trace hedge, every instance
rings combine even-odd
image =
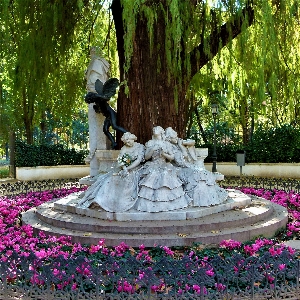
[[[299,129],[287,124],[281,127],[265,129],[262,125],[259,125],[253,134],[252,139],[247,145],[241,145],[232,143],[226,144],[216,144],[217,161],[222,162],[236,162],[236,153],[238,150],[242,150],[246,151],[246,163],[300,163],[300,133]],[[212,162],[213,144],[205,144],[200,147],[207,147],[209,151],[209,154],[205,162]]]
[[[17,141],[15,151],[15,163],[16,167],[26,167],[45,166],[68,165],[85,165],[84,158],[87,156],[88,152],[87,150],[83,150],[67,149],[62,145],[58,144],[52,145],[30,145],[25,143],[21,141]]]

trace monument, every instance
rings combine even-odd
[[[58,235],[69,235],[74,242],[96,244],[100,239],[104,239],[107,246],[115,246],[123,242],[133,247],[143,244],[147,247],[151,247],[155,245],[178,246],[188,246],[195,242],[206,244],[215,244],[227,239],[245,241],[260,235],[272,237],[276,231],[286,225],[288,216],[287,211],[284,207],[257,197],[250,197],[237,190],[220,188],[216,181],[216,175],[202,168],[202,162],[197,164],[198,157],[193,141],[180,139],[172,128],[164,129],[157,125],[153,130],[153,137],[144,145],[137,142],[134,134],[127,132],[123,134],[122,139],[124,145],[120,151],[112,150],[107,151],[119,153],[115,163],[108,173],[94,175],[94,183],[83,192],[75,193],[63,198],[45,203],[22,214],[23,223],[32,225],[35,232],[42,231],[49,234]]]
[[[225,239],[248,240],[262,234],[270,238],[279,229],[286,225],[288,216],[285,208],[262,199],[250,197],[234,189],[222,189],[216,181],[222,179],[222,175],[210,172],[205,169],[203,161],[207,154],[207,149],[196,149],[194,140],[182,140],[171,127],[165,128],[154,126],[152,138],[144,146],[138,142],[135,135],[116,125],[115,120],[115,112],[111,110],[107,103],[116,88],[117,80],[108,78],[109,65],[106,60],[98,57],[92,48],[91,53],[91,62],[86,73],[87,83],[87,92],[86,101],[89,105],[90,147],[90,154],[86,161],[90,163],[90,176],[80,182],[89,185],[86,191],[72,194],[66,197],[43,204],[22,214],[23,223],[32,225],[36,232],[41,231],[55,235],[71,235],[73,242],[88,243],[97,243],[99,239],[104,238],[108,246],[116,246],[122,241],[135,248],[142,244],[149,248],[156,244],[170,246],[185,246],[197,241],[206,244],[217,243]],[[106,149],[106,136],[110,138],[111,148],[114,148],[114,140],[107,131],[110,126],[121,131],[123,146],[120,151]]]
[[[108,102],[115,93],[119,83],[118,79],[114,78],[109,78],[109,70],[110,66],[106,59],[99,56],[97,47],[92,47],[90,51],[90,62],[85,73],[87,93],[85,97],[85,102],[88,103],[89,140],[89,147],[90,145],[89,155],[86,157],[85,162],[90,165],[90,175],[81,179],[79,183],[91,185],[94,181],[94,177],[101,173],[105,173],[109,169],[117,154],[107,150],[116,148],[116,144],[113,136],[108,129],[111,127],[122,132],[127,132],[124,128],[117,126],[116,121],[116,113],[110,106]]]
[[[99,163],[95,155],[97,149],[106,150],[106,137],[102,130],[103,124],[106,117],[101,114],[97,114],[93,107],[93,103],[89,103],[88,107],[89,137],[90,137],[89,142],[90,149],[88,157],[86,159],[86,163],[90,163],[90,175],[94,176],[98,174],[99,167]],[[97,47],[92,47],[90,51],[90,62],[85,72],[86,84],[86,88],[87,92],[96,93],[95,84],[97,79],[104,83],[108,80],[109,63],[105,59],[100,57],[97,53]]]
[[[117,159],[118,163],[111,171],[103,175],[99,175],[94,184],[88,188],[86,192],[79,196],[81,199],[77,206],[84,209],[92,207],[98,209],[98,211],[105,211],[113,213],[119,213],[131,210],[132,212],[137,211],[148,213],[168,212],[189,207],[206,207],[223,203],[227,199],[228,195],[227,191],[219,187],[216,183],[215,175],[193,163],[197,159],[194,147],[194,141],[184,141],[178,138],[176,133],[170,126],[166,131],[160,126],[153,127],[153,135],[151,140],[144,145],[137,143],[135,135],[128,132],[123,134],[122,139],[125,145],[123,146]],[[165,214],[162,218],[167,218]]]

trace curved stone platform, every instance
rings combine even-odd
[[[32,225],[35,232],[41,231],[51,235],[67,235],[72,237],[73,242],[79,242],[83,244],[95,244],[101,239],[105,239],[106,246],[115,246],[123,242],[133,247],[137,247],[142,244],[149,248],[155,245],[178,246],[188,246],[195,242],[206,244],[215,244],[225,239],[232,239],[240,241],[246,241],[260,235],[271,237],[280,229],[286,225],[288,216],[287,210],[283,207],[266,200],[256,197],[249,197],[239,191],[229,190],[230,198],[224,204],[216,206],[199,208],[191,208],[165,213],[149,213],[138,217],[136,212],[128,212],[113,214],[93,209],[78,210],[75,206],[78,195],[74,194],[58,200],[45,203],[22,214],[23,223]]]
[[[93,209],[76,207],[80,197],[81,192],[72,194],[54,202],[54,208],[60,210],[85,216],[104,220],[127,221],[149,221],[154,220],[158,221],[165,220],[178,220],[197,219],[209,215],[232,209],[233,208],[249,205],[251,201],[250,197],[236,190],[232,190],[228,189],[228,198],[225,202],[218,205],[207,207],[188,207],[188,208],[162,212],[141,212],[133,209],[125,212],[117,213],[113,213],[105,211],[99,207]]]

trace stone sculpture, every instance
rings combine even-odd
[[[179,177],[183,184],[186,194],[193,200],[192,205],[195,206],[206,206],[219,204],[227,199],[227,192],[216,184],[216,178],[215,174],[203,168],[199,168],[196,162],[197,159],[193,140],[183,140],[177,137],[177,132],[170,127],[165,130],[166,139],[171,142],[173,146],[174,160],[175,165],[180,166]]]
[[[164,129],[159,126],[153,127],[153,135],[151,140],[146,143],[145,158],[148,161],[140,172],[139,195],[136,207],[137,210],[147,212],[156,212],[167,211],[187,207],[192,200],[184,191],[182,183],[178,176],[178,169],[170,162],[174,160],[174,152],[171,144],[165,140],[164,133]]]
[[[118,157],[117,164],[111,171],[103,175],[99,175],[95,183],[89,187],[87,191],[83,193],[77,207],[84,208],[99,208],[109,212],[120,212],[131,211],[152,213],[157,212],[165,212],[192,207],[209,206],[223,203],[228,197],[227,191],[219,187],[216,183],[216,179],[214,174],[198,166],[194,161],[196,157],[192,154],[194,151],[194,141],[190,140],[186,141],[179,139],[176,132],[171,128],[167,128],[166,131],[160,126],[153,127],[153,138],[144,145],[135,142],[136,138],[133,134],[128,132],[124,133],[122,137],[124,144]]]
[[[110,127],[123,133],[127,132],[125,129],[117,125],[117,117],[116,113],[108,103],[110,99],[116,92],[116,88],[118,87],[119,83],[118,79],[114,78],[110,78],[103,84],[98,78],[95,83],[95,87],[96,93],[90,91],[85,97],[85,101],[90,104],[90,103],[94,103],[93,107],[96,113],[101,113],[106,117],[104,121],[103,128],[103,133],[107,136],[111,143],[111,149],[115,149],[117,145],[113,136],[109,131]]]
[[[97,79],[99,79],[103,83],[107,81],[109,77],[109,74],[108,74],[110,66],[108,62],[97,54],[97,48],[95,47],[91,47],[90,54],[90,62],[85,72],[86,84],[86,88],[87,92],[89,92],[96,93],[95,84]]]
[[[97,114],[93,107],[93,103],[92,103],[88,105],[89,138],[90,151],[89,155],[85,159],[86,163],[90,164],[90,176],[96,176],[98,173],[99,167],[99,163],[94,153],[98,150],[107,150],[106,141],[107,140],[106,136],[102,130],[105,118],[102,114]],[[96,94],[95,85],[97,78],[103,83],[107,81],[109,77],[109,69],[110,65],[104,58],[100,57],[97,53],[98,52],[96,47],[91,47],[90,54],[90,61],[86,71],[85,70],[86,86],[87,93],[91,92]]]
[[[138,195],[138,181],[139,173],[138,171],[141,163],[144,159],[144,146],[136,142],[137,137],[129,132],[123,134],[121,139],[125,145],[121,149],[117,162],[117,166],[107,173],[99,176],[94,184],[92,184],[86,192],[82,194],[78,206],[82,208],[88,208],[91,204],[110,212],[120,212],[127,211],[135,205]]]

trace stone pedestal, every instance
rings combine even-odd
[[[98,175],[99,171],[99,161],[96,156],[95,154],[97,150],[106,150],[106,137],[104,133],[103,132],[103,125],[105,118],[106,117],[101,114],[97,114],[94,109],[93,107],[93,103],[90,103],[88,109],[89,131],[90,141],[89,139],[90,147],[90,154],[85,160],[87,164],[90,164],[90,176],[93,176]]]
[[[90,176],[92,177],[98,175],[99,171],[99,160],[96,158],[95,153],[98,150],[107,150],[106,136],[103,131],[103,126],[105,118],[101,113],[96,113],[93,107],[95,103],[89,103],[88,108],[89,138],[90,152],[88,156],[86,157],[85,162],[90,165]],[[97,50],[94,46],[91,49],[91,60],[86,72],[85,76],[87,80],[86,86],[87,92],[96,93],[95,87],[95,83],[98,78],[103,84],[109,79],[108,73],[110,65],[105,59],[100,57],[96,54]]]
[[[96,181],[97,175],[106,173],[110,171],[114,166],[117,162],[117,158],[120,152],[120,150],[98,150],[96,149],[93,156],[92,165],[90,169],[93,173],[91,172],[89,176],[84,177],[79,180],[80,184],[89,185],[93,184]],[[93,165],[93,170],[92,168]]]
[[[106,173],[110,171],[117,163],[117,159],[120,152],[120,150],[97,150],[95,154],[95,156],[98,162],[99,167],[98,170],[98,174]]]
[[[196,151],[197,159],[197,163],[196,163],[199,168],[204,169],[205,169],[204,163],[204,159],[208,156],[208,148],[196,148],[195,151]]]

